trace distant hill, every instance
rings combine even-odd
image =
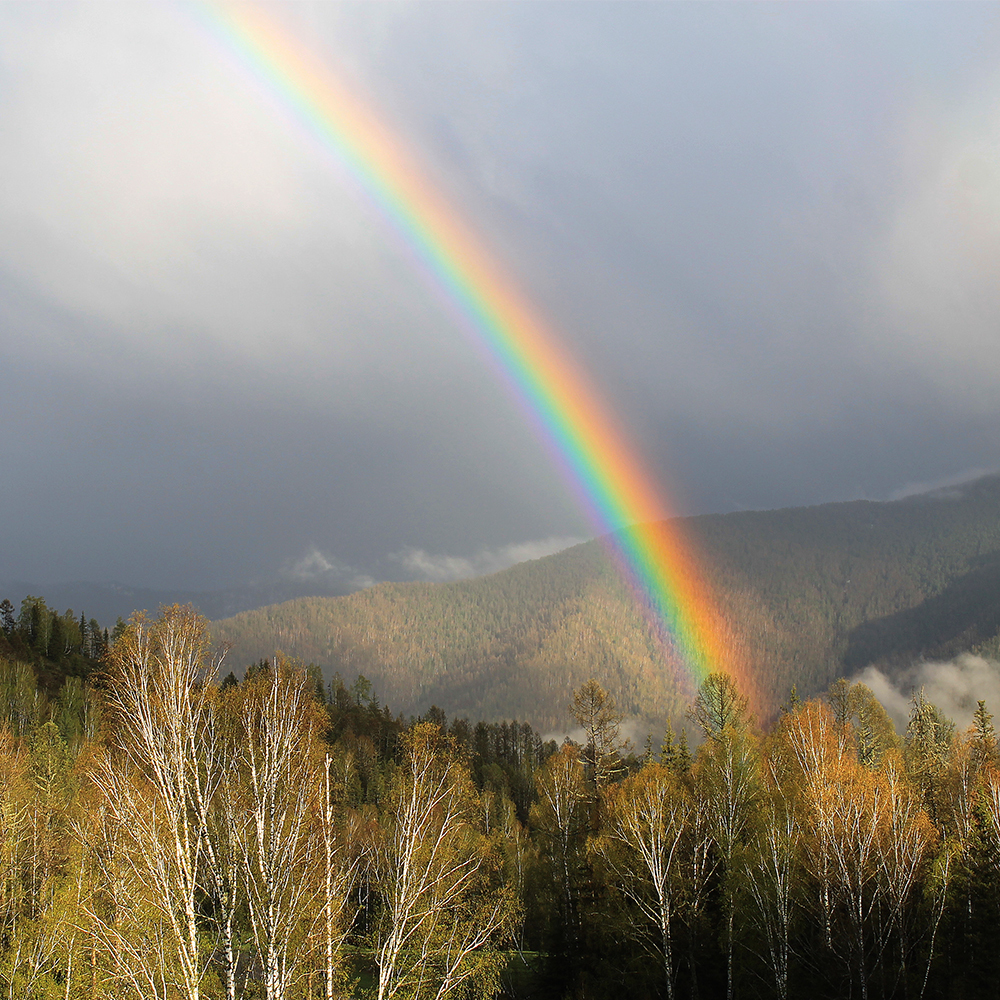
[[[0,580],[0,600],[7,597],[18,609],[22,599],[29,595],[44,597],[49,607],[83,612],[110,629],[119,617],[126,620],[136,610],[146,610],[154,614],[161,605],[190,603],[209,618],[221,618],[263,606],[321,592],[327,597],[351,592],[352,588],[333,585],[323,588],[315,581],[307,582],[279,581],[208,591],[194,591],[139,588],[116,582],[76,582],[45,585],[18,580]]]
[[[304,598],[240,614],[214,624],[216,637],[232,644],[228,662],[238,669],[278,649],[351,680],[362,672],[383,700],[398,711],[423,712],[433,703],[450,713],[485,719],[521,718],[541,728],[566,726],[565,707],[573,688],[592,675],[607,687],[628,714],[652,725],[682,714],[689,696],[659,664],[649,630],[598,542],[591,542],[484,578],[448,584],[384,584],[344,597]],[[682,519],[682,526],[702,556],[705,573],[735,631],[740,651],[776,705],[795,683],[803,697],[825,689],[833,679],[874,663],[891,673],[922,657],[947,657],[963,650],[1000,655],[1000,477],[990,476],[958,488],[892,502],[863,501]]]

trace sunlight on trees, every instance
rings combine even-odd
[[[500,878],[501,862],[493,843],[474,826],[476,792],[465,766],[458,760],[452,742],[433,724],[419,724],[405,736],[403,762],[390,786],[389,799],[374,850],[374,884],[382,902],[375,946],[379,973],[377,1000],[413,995],[445,998],[472,987],[477,996],[488,997],[497,991],[500,959],[497,948],[510,940],[517,909],[516,899]]]
[[[218,686],[206,622],[189,608],[172,607],[118,629],[99,682],[73,675],[47,690],[29,664],[0,663],[0,997],[15,1000],[344,1000],[351,995],[383,1000],[537,995],[610,997],[623,988],[638,997],[930,997],[961,987],[963,997],[985,996],[1000,977],[1000,954],[988,945],[1000,920],[1000,762],[991,712],[982,701],[963,734],[918,692],[904,737],[897,736],[872,692],[862,685],[835,684],[825,699],[791,700],[770,730],[760,731],[728,676],[709,676],[690,711],[703,739],[693,750],[666,732],[661,753],[636,759],[619,740],[620,716],[596,680],[576,692],[587,745],[546,742],[526,724],[451,721],[437,708],[409,722],[381,707],[366,683],[321,685],[316,671],[277,656]]]
[[[651,761],[640,770],[609,790],[605,806],[605,831],[595,842],[594,849],[602,858],[614,883],[633,904],[638,912],[655,930],[666,995],[672,1000],[675,993],[674,953],[674,923],[684,895],[682,842],[688,833],[692,808],[691,795],[674,772],[664,765]]]
[[[585,732],[584,759],[588,777],[598,790],[625,770],[624,758],[631,745],[620,736],[620,725],[624,716],[618,709],[613,698],[594,679],[590,679],[580,688],[574,692],[570,711],[573,718]]]

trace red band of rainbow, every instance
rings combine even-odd
[[[211,5],[207,8],[211,31],[245,64],[295,120],[343,165],[415,256],[436,292],[441,294],[467,333],[486,350],[553,453],[598,535],[604,533],[622,574],[650,613],[672,667],[680,669],[680,679],[696,686],[713,670],[727,670],[751,694],[728,631],[676,521],[670,520],[659,489],[581,371],[476,240],[376,116],[327,69],[311,58],[254,5]]]

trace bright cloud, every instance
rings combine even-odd
[[[433,582],[444,582],[471,578],[497,572],[519,563],[544,557],[581,543],[586,539],[576,537],[551,537],[546,539],[510,544],[494,548],[483,548],[471,556],[457,556],[442,554],[433,554],[421,549],[406,548],[389,556],[390,561],[400,566],[413,577]]]
[[[895,682],[874,667],[869,667],[852,680],[866,684],[892,717],[898,731],[903,732],[909,717],[912,695],[922,689],[926,699],[934,704],[962,730],[970,725],[979,700],[985,700],[990,711],[1000,712],[1000,664],[966,652],[949,661],[926,661],[916,664],[908,674]]]
[[[360,572],[346,563],[328,556],[315,547],[311,547],[304,555],[297,559],[286,562],[281,569],[281,574],[284,578],[303,583],[317,581],[344,584],[361,589],[374,585],[376,581],[372,577]]]

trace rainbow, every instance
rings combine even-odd
[[[753,686],[735,661],[735,647],[676,522],[671,520],[659,488],[588,380],[537,315],[377,117],[326,68],[313,59],[256,6],[211,3],[204,8],[209,28],[291,117],[338,160],[408,247],[436,293],[442,296],[465,330],[491,357],[557,461],[597,534],[605,536],[619,569],[655,625],[667,659],[687,682],[696,687],[713,670],[724,669],[750,694]]]

